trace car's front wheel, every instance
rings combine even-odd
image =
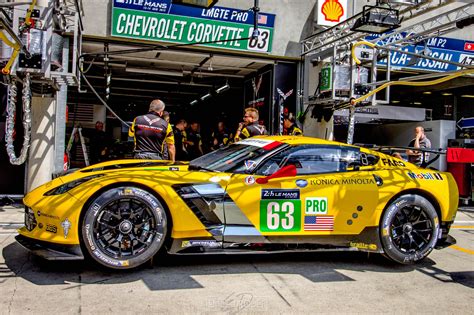
[[[153,257],[161,247],[166,236],[167,228],[167,216],[162,204],[154,195],[143,189],[135,187],[118,187],[109,189],[101,194],[89,204],[82,221],[82,238],[83,244],[90,256],[97,262],[107,267],[115,269],[126,269],[138,267]]]
[[[411,264],[424,258],[432,251],[436,244],[439,231],[439,219],[436,211],[433,205],[423,196],[412,194],[407,194],[399,197],[390,204],[384,212],[381,223],[381,239],[385,254],[391,259],[399,263],[406,264]]]

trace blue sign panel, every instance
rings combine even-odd
[[[431,38],[417,45],[411,45],[403,47],[400,50],[413,53],[422,54],[443,60],[455,62],[467,65],[474,65],[474,42],[470,42],[451,38],[438,37]],[[420,57],[421,58],[399,52],[391,52],[390,57],[391,66],[395,69],[400,68],[440,72],[451,71],[460,69],[462,67],[440,61],[432,60]],[[376,43],[378,45],[385,45],[402,39],[406,34],[396,34]],[[378,37],[377,35],[366,36],[366,40],[372,41]],[[384,59],[377,63],[381,65],[386,65],[388,59]]]
[[[471,118],[461,118],[457,123],[459,128],[461,129],[474,128],[474,117],[469,117]]]

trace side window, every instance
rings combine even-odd
[[[377,156],[367,153],[361,152],[358,154],[359,158],[355,158],[353,162],[348,165],[354,167],[354,171],[355,169],[356,171],[357,167],[365,166],[372,166],[377,164],[380,158]]]
[[[349,148],[338,146],[307,145],[294,147],[279,153],[264,162],[262,166],[257,170],[256,174],[267,176],[272,174],[281,167],[288,165],[295,165],[297,170],[297,175],[340,172],[345,172],[349,166],[355,162],[360,160],[359,150],[354,148]]]

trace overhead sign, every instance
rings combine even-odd
[[[378,105],[376,106],[372,106],[356,108],[355,115],[354,115],[357,121],[362,123],[365,122],[369,122],[375,120],[385,119],[389,120],[410,121],[421,121],[425,120],[426,116],[426,112],[425,108],[418,108],[395,106],[390,106]],[[349,109],[343,109],[341,110],[336,110],[333,115],[335,116],[349,117]]]
[[[146,40],[187,44],[192,43],[210,47],[259,52],[271,52],[273,36],[273,30],[275,18],[275,14],[260,13],[258,18],[259,32],[258,39],[250,39],[254,29],[253,25],[254,17],[253,12],[215,6],[209,9],[204,9],[174,4],[169,0],[114,0],[112,9],[111,36]],[[239,39],[248,38],[245,40]]]
[[[317,15],[317,24],[321,26],[333,26],[342,22],[347,19],[347,15],[348,7],[347,0],[318,0]]]
[[[418,45],[411,45],[401,48],[401,50],[419,54],[423,54],[443,60],[455,62],[468,65],[474,65],[474,42],[471,42],[457,39],[441,37],[435,37],[419,43]],[[439,72],[459,70],[461,67],[451,64],[445,63],[441,61],[431,60],[423,58],[419,58],[409,55],[397,52],[391,52],[390,61],[393,69],[409,69],[431,71]],[[378,45],[385,45],[401,39],[407,35],[403,34],[396,34],[387,38],[382,41],[377,42]],[[377,35],[371,35],[365,38],[371,41],[377,38]],[[379,65],[386,65],[387,59],[378,62]]]
[[[461,129],[474,128],[474,117],[465,118],[463,117],[457,122],[457,126]]]

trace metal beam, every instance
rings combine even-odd
[[[387,41],[386,45],[393,46],[401,44],[414,44],[434,36],[439,36],[439,32],[447,29],[451,30],[456,29],[456,22],[461,19],[468,17],[473,16],[474,12],[474,3],[469,3],[444,13],[415,24],[399,29],[395,32],[385,35],[370,41],[374,43],[383,43],[385,39]],[[403,34],[408,34],[407,36],[403,36]],[[400,38],[397,41],[396,38]],[[382,44],[378,44],[380,45],[385,46]]]
[[[316,50],[318,53],[325,52],[335,46],[340,47],[346,45],[350,45],[351,42],[360,40],[366,37],[367,33],[355,32],[351,30],[357,19],[363,14],[358,12],[358,14],[330,28],[312,35],[300,42],[302,46],[302,55],[305,55]],[[400,14],[404,22],[419,16],[433,10],[455,2],[452,0],[441,0],[437,1],[431,1],[423,4],[415,8],[408,8],[400,11]]]
[[[193,83],[189,82],[169,81],[153,80],[149,80],[130,78],[122,78],[112,77],[112,81],[120,81],[133,82],[154,83],[173,85],[187,85],[199,87],[213,87],[213,85],[207,84]],[[88,80],[89,79],[102,79],[103,81],[104,77],[102,76],[97,76],[87,75]]]

